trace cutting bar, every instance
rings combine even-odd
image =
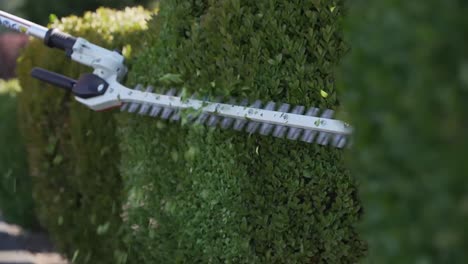
[[[148,104],[152,105],[180,110],[186,109],[199,110],[204,113],[225,117],[235,118],[237,120],[242,120],[269,124],[301,129],[312,130],[319,132],[324,132],[342,135],[350,135],[352,132],[352,128],[344,122],[338,120],[326,118],[296,114],[243,106],[212,102],[194,99],[187,99],[185,100],[180,97],[157,94],[134,90],[130,90],[126,93],[121,93],[120,98],[123,102],[128,103]]]

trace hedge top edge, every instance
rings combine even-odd
[[[329,109],[323,110],[314,107],[294,106],[284,103],[267,102],[264,106],[260,99],[250,103],[247,99],[239,100],[232,98],[218,98],[213,102],[197,99],[195,94],[189,99],[183,98],[182,93],[173,88],[162,94],[152,93],[154,88],[150,85],[146,88],[138,84],[135,89],[127,88],[120,83],[127,73],[127,69],[124,63],[124,58],[119,51],[112,51],[93,44],[82,38],[74,37],[53,28],[49,29],[0,10],[0,24],[5,27],[42,40],[49,47],[63,50],[69,58],[79,63],[94,68],[93,73],[85,73],[77,80],[40,68],[34,68],[31,73],[33,77],[72,92],[76,100],[94,111],[101,111],[117,107],[124,111],[146,115],[179,122],[182,118],[180,110],[189,109],[195,110],[197,114],[189,114],[187,120],[193,123],[202,124],[213,127],[218,125],[225,130],[229,128],[239,131],[245,131],[252,134],[257,132],[262,135],[272,135],[279,138],[287,138],[291,140],[300,140],[307,143],[316,143],[324,146],[329,145],[339,148],[343,148],[350,145],[348,138],[351,134],[353,129],[347,123],[333,119],[334,111]]]

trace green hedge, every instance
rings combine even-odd
[[[32,67],[38,66],[76,78],[79,74],[90,70],[68,60],[61,51],[48,49],[38,41],[33,41],[22,56],[18,66],[18,74],[23,91],[19,96],[19,119],[21,128],[26,137],[30,168],[34,184],[33,195],[37,205],[37,211],[40,221],[49,231],[58,248],[70,258],[79,263],[115,263],[124,259],[119,240],[121,200],[121,180],[118,169],[120,156],[113,113],[96,113],[75,102],[70,94],[30,78],[29,73]],[[95,13],[87,12],[83,18],[68,17],[54,23],[53,26],[71,34],[83,37],[94,43],[110,48],[119,48],[126,44],[134,44],[133,50],[137,49],[140,38],[150,14],[141,8],[131,8],[121,11],[98,9]],[[126,53],[132,49],[127,45]]]
[[[119,116],[119,136],[121,144],[123,182],[128,195],[123,214],[128,233],[127,244],[130,259],[137,263],[355,263],[364,255],[365,245],[358,236],[354,227],[358,222],[361,212],[354,181],[343,163],[343,151],[303,143],[191,126],[187,127],[134,115]],[[142,83],[170,87],[159,79],[169,74],[179,74],[185,83],[172,85],[184,88],[189,94],[195,91],[206,96],[228,95],[338,109],[338,104],[333,71],[346,49],[341,36],[340,21],[342,10],[342,2],[269,0],[247,1],[234,0],[218,1],[180,1],[161,1],[159,18],[151,23],[147,40],[149,48],[135,61],[130,77],[130,84]],[[324,99],[320,94],[321,90],[326,91],[330,96]]]
[[[0,179],[0,210],[4,219],[8,222],[14,223],[30,229],[35,229],[39,227],[34,212],[34,205],[31,193],[31,181],[28,174],[26,155],[22,139],[17,126],[16,95],[19,91],[19,85],[17,80],[4,81],[0,79]]]
[[[468,152],[468,63],[468,50],[466,46],[468,35],[467,3],[453,0],[442,1],[428,0],[402,1],[360,1],[352,3],[347,25],[349,42],[353,48],[343,70],[344,88],[347,92],[344,101],[350,113],[352,123],[356,128],[356,143],[349,161],[362,186],[362,197],[366,211],[364,225],[370,248],[369,263],[465,263],[468,257],[468,165],[466,161]]]

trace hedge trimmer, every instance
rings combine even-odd
[[[117,51],[112,51],[93,44],[82,38],[76,38],[56,29],[49,29],[4,12],[0,10],[0,22],[3,26],[42,40],[47,46],[65,51],[68,57],[79,63],[93,68],[95,72],[84,74],[77,80],[39,68],[34,68],[31,73],[33,77],[72,92],[76,100],[95,111],[100,111],[112,108],[119,107],[124,111],[175,121],[181,120],[181,110],[192,109],[199,113],[189,119],[195,123],[211,126],[219,126],[224,129],[233,129],[237,131],[245,131],[252,134],[257,132],[262,135],[271,135],[275,137],[333,146],[339,148],[347,146],[349,141],[348,137],[352,132],[352,128],[344,122],[332,119],[334,110],[321,110],[314,107],[294,106],[269,102],[265,105],[258,100],[251,103],[247,100],[228,99],[223,102],[219,100],[212,102],[193,98],[185,99],[173,88],[162,94],[152,93],[153,87],[144,88],[139,84],[134,90],[123,86],[120,82],[127,73],[127,69],[124,64],[124,57]]]

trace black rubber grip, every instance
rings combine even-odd
[[[69,57],[73,51],[73,46],[75,45],[77,38],[62,32],[56,29],[49,29],[46,34],[45,38],[44,39],[44,43],[48,46],[53,48],[57,48],[63,50],[67,53]]]
[[[73,92],[75,96],[85,99],[96,97],[104,94],[109,86],[109,84],[103,79],[98,76],[91,73],[87,73],[82,75],[81,75],[73,89]]]
[[[77,82],[76,80],[70,78],[50,71],[40,68],[34,68],[31,72],[32,77],[33,77],[40,80],[59,87],[69,91],[72,91]]]

